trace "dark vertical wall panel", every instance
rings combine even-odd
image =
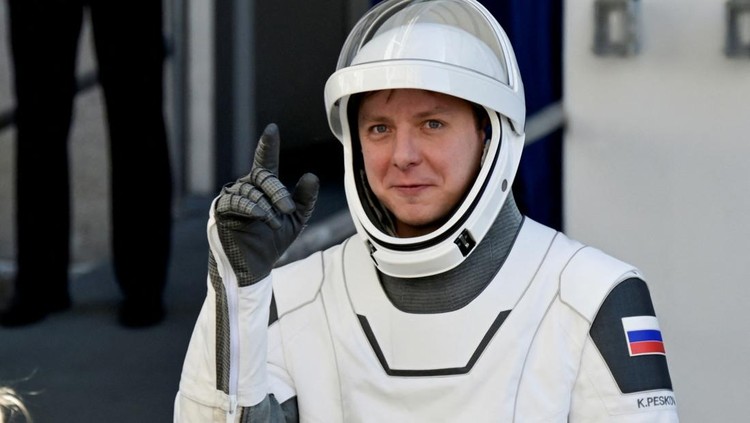
[[[214,167],[215,179],[217,188],[234,178],[232,167],[232,145],[234,113],[233,104],[233,92],[235,88],[232,83],[233,77],[233,21],[232,17],[234,0],[215,0],[214,19],[215,30],[214,47],[214,85],[215,89],[214,110],[215,157],[216,163]]]
[[[479,0],[493,14],[508,34],[514,47],[524,83],[527,107],[527,116],[532,116],[541,109],[562,99],[562,0]],[[524,213],[533,219],[556,229],[562,230],[562,130],[558,130],[525,148],[513,189],[519,206]]]
[[[282,151],[281,174],[282,180],[292,180],[305,171],[312,171],[323,176],[332,171],[337,175],[342,162],[340,145],[329,130],[324,109],[323,90],[328,76],[334,71],[339,51],[347,32],[346,24],[347,0],[278,0],[256,2],[256,74],[257,82],[256,97],[257,123],[259,132],[268,122],[275,122],[279,125],[282,139]]]

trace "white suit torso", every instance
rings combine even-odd
[[[589,335],[590,326],[604,298],[621,281],[639,275],[634,268],[568,238],[527,218],[503,267],[479,296],[460,310],[436,314],[408,314],[395,308],[384,293],[366,248],[356,236],[337,246],[272,272],[273,292],[279,319],[268,328],[268,386],[279,402],[296,396],[301,421],[306,422],[638,422],[677,422],[673,393],[667,390],[622,394]],[[661,400],[646,402],[649,397]]]

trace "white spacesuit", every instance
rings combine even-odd
[[[208,292],[188,349],[175,405],[175,422],[635,422],[677,422],[678,418],[663,342],[649,294],[638,270],[519,214],[510,190],[523,149],[525,110],[520,74],[507,36],[489,13],[474,0],[386,0],[375,7],[354,27],[341,53],[338,68],[326,85],[325,97],[331,129],[344,145],[345,185],[348,204],[358,233],[341,244],[272,271],[273,263],[299,233],[311,213],[317,193],[317,179],[305,174],[290,195],[277,180],[279,131],[271,124],[261,138],[251,174],[224,189],[212,205],[208,228],[210,249]],[[464,195],[434,229],[416,236],[398,236],[399,214],[388,208],[368,181],[358,118],[365,93],[402,89],[421,90],[455,97],[476,106],[485,135],[478,169]]]

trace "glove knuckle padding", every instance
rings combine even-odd
[[[254,201],[258,199],[262,193],[259,192],[252,183],[243,182],[237,184],[237,188],[235,189],[233,193],[246,197]]]
[[[265,194],[272,204],[278,208],[283,213],[290,213],[294,211],[294,203],[289,199],[291,196],[289,192],[276,175],[267,169],[263,168],[254,168],[251,173],[251,179],[255,185]]]

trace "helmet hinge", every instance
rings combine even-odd
[[[466,257],[473,249],[476,245],[476,242],[472,236],[468,229],[464,229],[458,237],[453,241],[458,247],[463,256]]]
[[[374,255],[374,254],[376,251],[376,249],[372,243],[368,240],[365,241],[365,242],[368,249],[370,253],[370,256],[373,262],[376,266],[378,265],[377,261]]]

